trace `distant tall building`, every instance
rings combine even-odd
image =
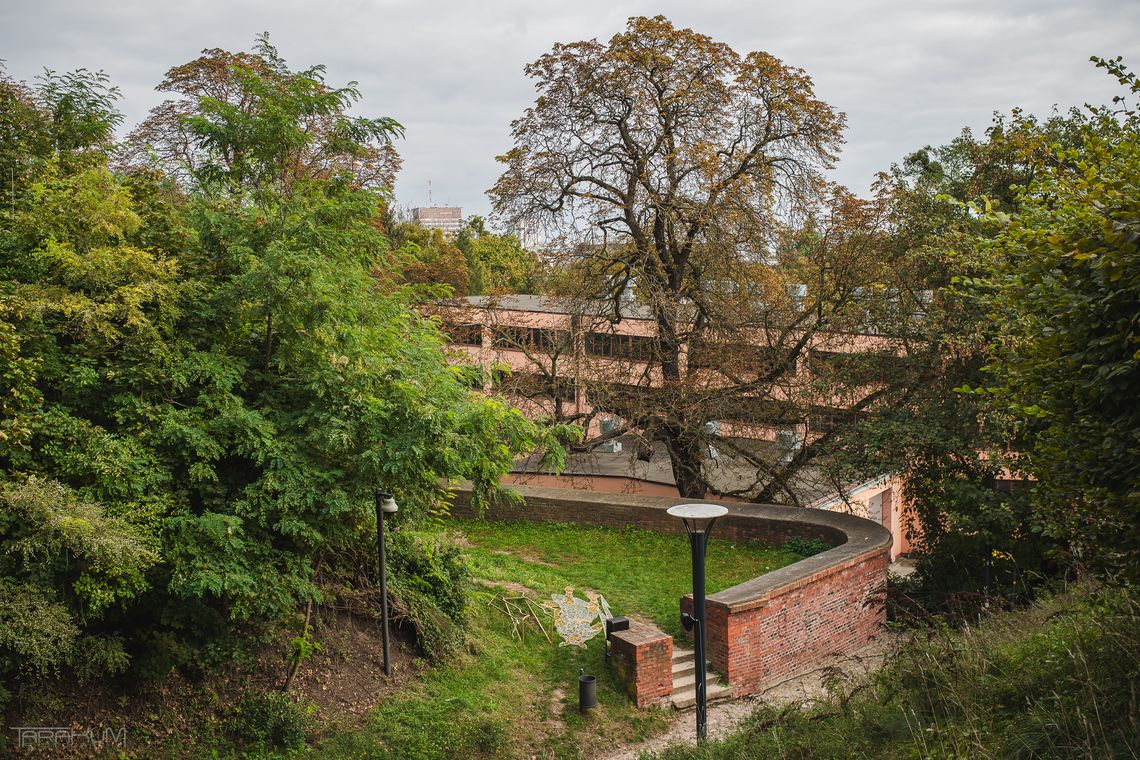
[[[511,227],[508,231],[516,237],[520,242],[523,248],[530,251],[541,253],[545,246],[545,240],[540,233],[539,229],[532,224],[520,223]]]
[[[423,227],[431,229],[439,229],[448,234],[458,233],[463,227],[462,209],[458,207],[439,206],[412,208],[413,222]]]

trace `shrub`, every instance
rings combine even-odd
[[[80,680],[123,671],[130,660],[120,636],[89,633],[86,628],[104,619],[111,610],[138,596],[147,586],[144,573],[159,559],[136,529],[124,521],[107,515],[100,505],[80,499],[66,486],[34,478],[0,487],[0,607],[0,678],[10,678],[25,674],[43,675],[69,666]]]
[[[795,537],[784,543],[782,548],[786,551],[794,553],[806,558],[823,552],[833,547],[825,542],[818,539],[812,539],[801,537]]]
[[[264,749],[296,750],[304,746],[306,735],[312,724],[314,708],[296,700],[286,693],[274,691],[247,694],[236,707],[232,725],[233,731],[243,740]]]
[[[0,662],[4,672],[25,669],[42,674],[57,668],[68,660],[80,630],[65,607],[52,601],[33,586],[15,583],[8,579],[0,579]]]
[[[388,534],[387,558],[391,592],[398,612],[413,624],[422,649],[433,660],[443,659],[458,650],[464,640],[464,616],[469,601],[470,571],[460,546],[452,535],[447,533],[433,533],[403,529]]]
[[[761,707],[741,729],[723,741],[710,742],[698,753],[680,749],[667,751],[658,758],[823,758],[907,757],[1034,758],[1133,757],[1140,746],[1140,721],[1135,704],[1135,684],[1140,681],[1140,603],[1134,589],[1091,589],[1082,586],[1024,609],[1001,613],[964,630],[933,629],[907,643],[884,668],[849,691],[843,689],[813,706]]]
[[[48,587],[84,619],[99,618],[113,603],[133,598],[146,589],[144,572],[158,561],[158,557],[138,530],[123,520],[107,515],[100,505],[81,499],[70,489],[53,481],[43,481],[33,477],[22,483],[4,485],[0,490],[0,500],[4,508],[0,515],[0,536],[5,540],[5,549],[0,558],[0,568],[8,577],[22,577]]]

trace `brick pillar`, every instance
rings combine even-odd
[[[611,637],[611,663],[639,708],[665,701],[672,693],[672,667],[673,639],[653,625],[631,620],[629,630],[614,632]]]

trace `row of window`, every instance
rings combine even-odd
[[[711,369],[734,373],[764,375],[777,368],[783,373],[794,372],[796,359],[781,348],[738,344],[717,343],[695,340],[689,345],[688,364],[689,369]]]
[[[566,330],[554,330],[542,328],[509,326],[501,326],[492,328],[492,341],[494,348],[521,349],[530,351],[549,352],[560,350],[566,350],[570,347],[569,334]]]
[[[694,341],[690,346],[688,357],[689,369],[720,369],[743,373],[764,374],[779,366],[783,372],[795,372],[795,359],[780,348],[722,344]],[[815,375],[837,375],[852,383],[870,382],[890,377],[905,370],[907,358],[888,355],[813,350],[809,353],[808,368]],[[492,329],[492,343],[495,348],[516,349],[547,353],[568,350],[570,345],[569,331],[543,328],[512,326],[497,326]],[[654,339],[649,337],[591,332],[586,335],[585,348],[587,355],[650,362],[655,356]],[[476,323],[461,324],[445,324],[443,329],[453,343],[458,345],[483,346],[483,326]]]
[[[910,363],[909,357],[881,354],[837,352],[814,350],[810,352],[808,363],[809,370],[813,375],[836,378],[848,384],[855,385],[886,381],[907,371]]]
[[[444,333],[452,343],[460,345],[481,346],[483,342],[483,338],[482,325],[474,323],[456,324],[444,323],[442,327]]]
[[[639,361],[651,361],[655,354],[655,340],[648,337],[591,332],[586,335],[585,348],[587,355],[617,358]]]
[[[515,373],[500,379],[499,386],[504,393],[516,395],[529,399],[559,399],[566,402],[573,402],[575,398],[575,384],[573,379],[560,377],[552,378],[548,376],[528,373]]]
[[[497,326],[492,328],[492,344],[495,348],[516,349],[544,352],[569,349],[570,344],[569,331],[543,328],[515,326]],[[654,340],[647,337],[600,333],[587,333],[585,349],[588,355],[628,359],[639,361],[650,361],[654,354]],[[473,346],[483,346],[483,326],[475,323],[445,324],[442,328],[453,344]]]

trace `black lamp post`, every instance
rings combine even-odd
[[[382,620],[383,666],[385,675],[391,675],[389,645],[389,612],[386,588],[386,567],[384,529],[384,515],[397,513],[398,506],[391,494],[377,490],[375,497],[378,555]]]
[[[694,630],[695,657],[696,729],[698,743],[707,738],[706,639],[705,584],[705,561],[708,537],[716,520],[728,512],[727,508],[713,504],[685,504],[669,507],[667,513],[682,520],[689,536],[692,561],[693,587],[693,615],[682,613],[682,623],[686,630]]]

